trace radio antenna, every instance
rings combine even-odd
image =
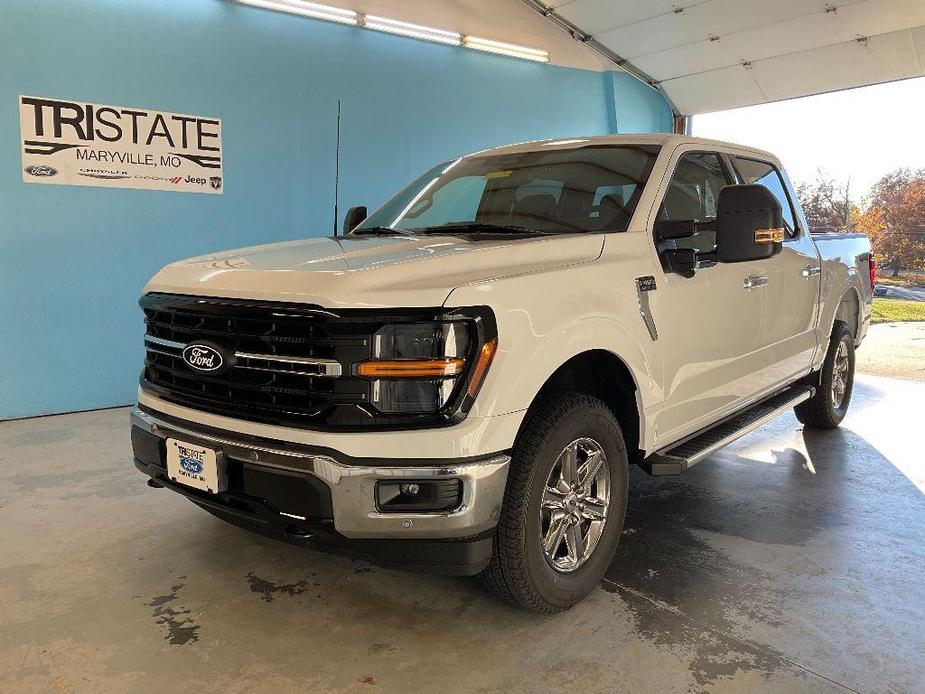
[[[340,136],[341,106],[341,100],[337,99],[336,137],[335,170],[334,212],[333,235],[338,237],[338,205],[339,183],[339,168]]]

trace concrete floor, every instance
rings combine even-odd
[[[0,423],[0,692],[293,691],[650,691],[669,692],[814,691],[925,692],[925,476],[921,432],[925,383],[861,375],[849,418],[837,432],[805,432],[789,414],[676,478],[651,479],[634,469],[626,529],[607,578],[585,603],[552,619],[511,610],[467,580],[401,573],[291,547],[227,526],[174,494],[148,488],[130,463],[127,412],[123,409]]]
[[[925,322],[888,322],[871,325],[861,347],[856,354],[856,369],[860,372],[883,376],[921,380],[925,380]]]

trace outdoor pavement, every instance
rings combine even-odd
[[[925,322],[892,322],[872,325],[856,354],[856,370],[863,373],[920,380],[925,380]]]
[[[274,542],[224,524],[175,494],[148,488],[130,461],[128,410],[120,409],[0,423],[0,692],[404,692],[408,691],[551,692],[925,692],[925,476],[920,435],[925,382],[860,375],[848,419],[832,432],[805,431],[791,414],[779,419],[675,478],[651,478],[634,468],[625,531],[607,577],[590,598],[567,613],[547,618],[509,608],[468,580],[387,570]]]
[[[913,301],[925,301],[925,287],[914,287],[886,285],[880,285],[880,287],[885,289],[884,293],[876,297],[879,298],[884,298]]]

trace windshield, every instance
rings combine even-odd
[[[640,145],[624,146],[604,145],[462,158],[434,167],[397,194],[376,211],[353,232],[360,233],[397,231],[424,232],[448,227],[471,233],[512,230],[558,233],[625,231],[659,150],[658,146]]]

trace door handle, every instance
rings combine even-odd
[[[743,284],[743,289],[750,289],[758,287],[768,285],[768,278],[765,274],[761,276],[748,276],[744,279]]]
[[[821,266],[813,265],[808,265],[802,269],[802,275],[805,279],[816,275],[821,272]]]

